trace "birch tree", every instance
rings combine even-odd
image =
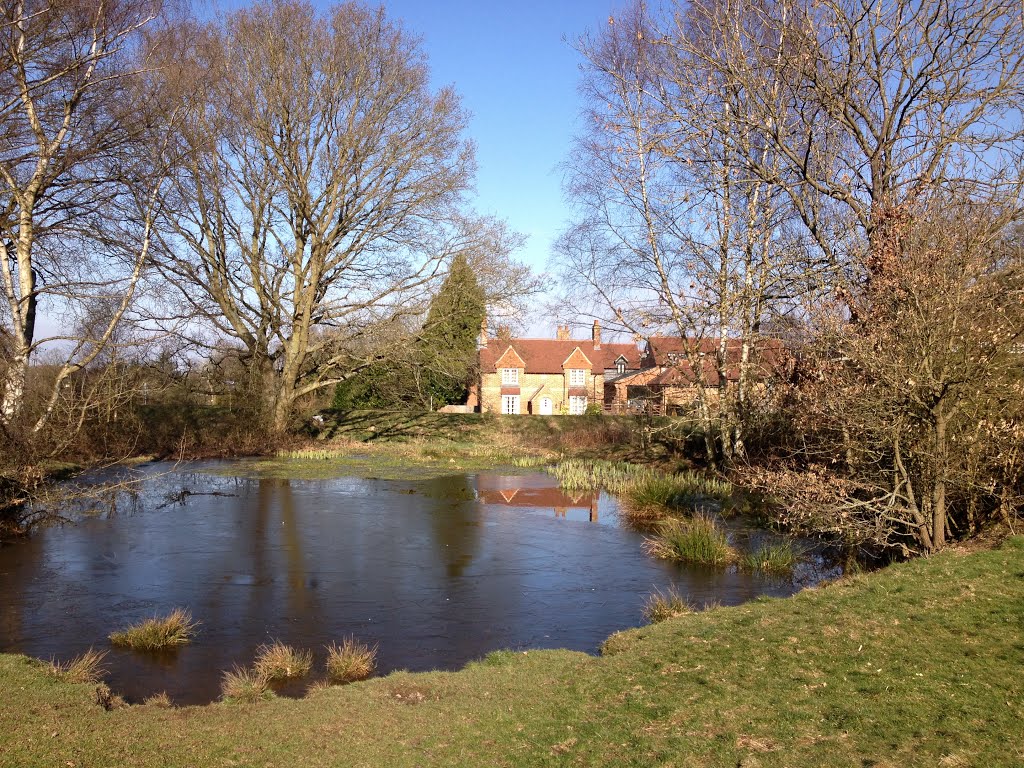
[[[712,465],[744,456],[744,428],[762,323],[792,292],[785,224],[789,213],[777,188],[746,172],[750,157],[764,153],[764,144],[745,118],[746,100],[742,87],[702,64],[709,48],[727,49],[738,44],[734,36],[707,39],[684,18],[667,33],[648,13],[644,3],[637,3],[596,38],[584,40],[581,49],[588,62],[584,91],[588,97],[587,129],[571,162],[570,195],[580,208],[580,221],[560,240],[560,253],[567,280],[585,279],[592,298],[603,304],[608,323],[643,337],[664,332],[682,338],[681,383],[691,383],[698,416],[703,428],[706,458]]]
[[[130,303],[143,268],[152,231],[153,178],[140,173],[138,143],[144,130],[134,49],[141,31],[161,11],[157,0],[110,0],[98,3],[17,1],[5,4],[0,21],[0,253],[4,301],[3,379],[0,383],[0,425],[9,432],[21,418],[32,418],[32,432],[42,431],[56,407],[64,381],[94,361],[108,343]],[[25,384],[33,356],[46,343],[66,351],[37,413],[25,414]],[[94,314],[95,305],[111,306],[107,321],[84,335],[73,332],[75,320]]]

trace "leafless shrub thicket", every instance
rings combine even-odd
[[[778,464],[746,474],[784,499],[787,521],[878,547],[929,553],[994,517],[1008,518],[1021,502],[1021,276],[1020,247],[1024,25],[1021,4],[1002,0],[815,0],[692,0],[658,12],[638,1],[578,46],[586,59],[587,126],[568,165],[570,193],[578,206],[577,222],[561,240],[559,260],[567,277],[590,286],[582,302],[597,302],[610,324],[641,335],[664,332],[690,339],[679,368],[696,386],[695,404],[709,462],[742,467],[752,423],[789,424],[790,436],[775,434]],[[767,401],[785,409],[770,418],[753,407],[758,351],[770,333],[784,329],[800,375]],[[731,338],[744,350],[738,361],[729,358],[723,340],[711,359],[705,340]]]

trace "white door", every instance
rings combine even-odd
[[[516,395],[502,395],[502,413],[507,414],[520,414],[520,397]]]
[[[550,397],[542,397],[540,401],[539,408],[539,415],[552,415],[552,401]]]

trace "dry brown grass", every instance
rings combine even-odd
[[[304,676],[309,673],[312,666],[312,653],[308,651],[299,651],[279,641],[275,641],[269,644],[259,646],[254,666],[256,672],[268,680],[279,680],[290,679]]]
[[[333,643],[327,646],[328,655],[327,664],[327,671],[331,681],[344,684],[368,678],[374,672],[377,646],[370,647],[356,640],[352,637],[347,637],[339,644]]]
[[[51,661],[49,672],[60,680],[73,683],[97,683],[107,671],[102,667],[102,663],[106,656],[106,651],[97,651],[91,648],[79,656],[65,662]]]
[[[143,701],[143,705],[160,708],[173,708],[174,705],[168,694],[164,691],[150,696]]]
[[[306,688],[306,696],[316,695],[323,691],[327,690],[333,687],[335,687],[329,679],[321,679],[313,682]]]
[[[657,589],[646,599],[643,610],[643,617],[650,623],[658,623],[665,620],[695,612],[693,607],[674,587],[670,587],[665,593]]]

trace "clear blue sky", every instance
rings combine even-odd
[[[558,165],[567,158],[580,106],[577,90],[580,58],[571,45],[585,30],[601,28],[614,8],[622,4],[617,0],[522,0],[518,2],[489,2],[485,0],[382,0],[390,17],[402,19],[408,30],[422,37],[436,85],[453,84],[472,116],[468,135],[477,143],[477,211],[503,217],[516,230],[530,237],[519,257],[540,271],[549,256],[550,246],[568,216],[561,192],[562,173]]]

